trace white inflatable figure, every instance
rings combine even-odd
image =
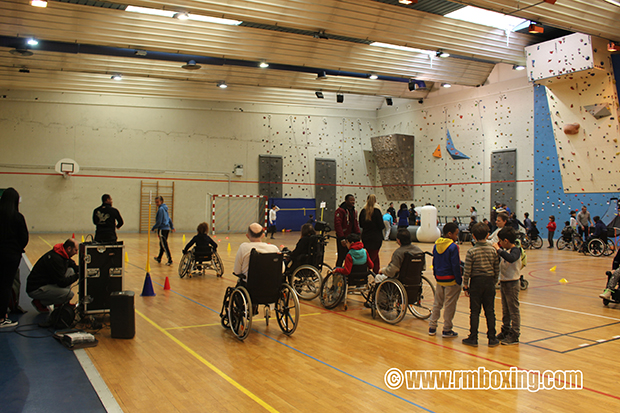
[[[419,212],[421,221],[420,226],[416,233],[418,242],[430,243],[434,243],[441,235],[441,231],[437,226],[437,211],[436,207],[432,206],[425,206],[420,208],[419,207]],[[418,209],[416,206],[416,210]]]

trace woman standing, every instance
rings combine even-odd
[[[412,204],[410,204],[409,215],[410,213],[408,220],[409,220],[409,224],[410,226],[415,225],[417,225],[417,213],[415,210],[415,206],[412,202]]]
[[[471,214],[470,217],[474,222],[477,222],[477,212],[475,207],[473,205],[470,209]]]
[[[405,203],[402,203],[399,210],[397,214],[398,216],[398,228],[407,228],[409,225],[409,220],[410,214]]]
[[[367,198],[366,203],[359,216],[359,224],[362,229],[361,239],[373,264],[373,271],[377,274],[380,268],[379,257],[379,252],[382,245],[384,224],[381,211],[375,207],[376,203],[376,197],[374,194],[370,194]]]
[[[19,194],[14,188],[7,188],[0,198],[0,313],[0,328],[16,326],[18,323],[10,320],[7,315],[8,304],[11,297],[12,286],[26,245],[29,237],[25,219],[18,209],[19,201]]]

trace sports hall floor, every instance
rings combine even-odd
[[[219,314],[225,289],[237,281],[231,273],[237,245],[245,240],[244,235],[215,236],[225,267],[225,277],[217,279],[213,273],[180,280],[177,272],[182,246],[182,233],[174,233],[169,240],[175,263],[171,268],[153,261],[158,238],[151,236],[150,261],[156,297],[140,297],[145,275],[147,234],[121,234],[128,256],[124,281],[126,289],[136,291],[136,337],[131,340],[111,339],[109,327],[96,334],[100,345],[85,350],[123,412],[244,412],[277,411],[281,412],[428,411],[572,412],[597,410],[619,405],[616,358],[620,351],[620,305],[604,307],[597,295],[602,291],[612,259],[587,257],[575,252],[543,249],[528,251],[528,266],[522,270],[531,285],[520,294],[522,323],[521,345],[487,348],[485,334],[479,336],[480,347],[474,348],[463,346],[460,340],[467,336],[469,322],[468,299],[461,295],[454,322],[459,339],[447,339],[428,336],[428,323],[408,315],[401,323],[393,326],[372,318],[358,296],[351,296],[347,312],[341,306],[332,311],[322,308],[318,299],[310,302],[302,301],[299,327],[292,337],[284,336],[274,321],[267,328],[263,319],[255,317],[249,337],[242,343],[221,326]],[[384,373],[394,367],[404,370],[473,370],[483,367],[489,370],[506,370],[513,366],[528,370],[582,370],[583,390],[543,390],[536,392],[521,390],[426,390],[388,389],[384,383]],[[32,263],[55,243],[63,241],[69,234],[31,234],[27,255]],[[274,244],[293,247],[300,233],[277,233]],[[384,244],[380,256],[382,265],[386,265],[397,243],[391,241]],[[331,240],[326,253],[327,262],[335,262],[335,244]],[[498,292],[495,315],[501,320],[501,305]],[[51,399],[43,411],[54,412],[56,404]],[[170,278],[171,291],[163,291],[165,276]],[[49,338],[49,346],[59,346],[63,352],[71,353]],[[461,255],[464,260],[468,245],[461,245]],[[431,250],[432,244],[418,244],[425,250]],[[485,322],[481,319],[481,330],[486,332]],[[232,252],[226,252],[229,241]],[[431,269],[425,273],[432,279]]]

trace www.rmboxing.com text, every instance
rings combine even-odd
[[[385,374],[384,381],[387,387],[393,390],[400,388],[405,383],[408,390],[527,390],[531,392],[536,392],[540,390],[579,390],[583,388],[583,373],[579,370],[559,370],[555,371],[547,370],[542,372],[535,370],[520,370],[515,367],[505,370],[488,370],[480,366],[477,370],[405,370],[405,374],[400,370],[396,368],[389,369]]]

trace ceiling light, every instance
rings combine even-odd
[[[604,0],[607,2],[616,6],[619,6],[620,8],[620,2],[615,0]]]
[[[441,87],[446,88],[450,88],[451,86],[451,84],[449,83],[443,83],[442,82]]]
[[[318,92],[315,92],[317,98],[322,99],[324,98],[324,96],[322,92],[320,91],[316,91]]]
[[[399,0],[399,2],[400,4],[409,5],[413,3],[417,3],[417,0]]]
[[[39,41],[34,38],[31,38],[27,40],[27,44],[33,46],[34,46],[38,45]]]
[[[528,31],[529,33],[533,34],[544,33],[544,29],[543,27],[532,22],[529,26]]]
[[[425,54],[429,56],[434,55],[437,53],[434,51],[422,49],[412,48],[412,47],[396,45],[387,43],[377,42],[373,42],[369,44],[371,45],[369,46],[376,46],[380,47],[393,49],[398,50],[409,52]]]
[[[385,98],[387,106],[392,106],[393,104],[393,99],[391,97],[387,97]]]
[[[337,97],[337,103],[343,103],[344,101],[344,95],[339,93],[338,93],[336,97]]]
[[[202,15],[191,13],[188,16],[189,20],[196,21],[211,23],[226,25],[239,25],[243,22],[241,20],[237,20],[221,18]]]
[[[217,87],[224,89],[228,87],[225,81],[220,81],[217,83]]]
[[[118,81],[122,80],[122,75],[118,73],[116,73],[111,76],[112,81],[113,80]]]
[[[192,60],[191,59],[188,63],[180,67],[184,68],[182,69],[191,70],[197,70],[201,68],[201,65],[197,64],[196,61]]]
[[[467,6],[450,13],[449,13],[444,16],[450,18],[491,27],[493,27],[508,31],[513,31],[514,28],[527,20],[516,17],[471,6]]]
[[[607,46],[607,50],[610,52],[615,52],[619,50],[620,50],[620,48],[617,44],[613,42],[609,42]]]
[[[525,69],[525,66],[521,65],[513,65],[513,70],[520,71]]]
[[[261,61],[259,65],[260,68],[268,68],[269,66],[269,64],[265,61]]]
[[[327,79],[327,76],[325,71],[320,71],[317,75],[316,80],[323,80]]]
[[[378,75],[377,75],[373,73],[374,74],[370,74],[369,76],[369,79],[373,80],[377,80],[378,79]]]
[[[43,0],[31,0],[30,2],[31,6],[43,8],[47,7],[47,1]]]
[[[188,13],[184,12],[178,12],[174,14],[173,18],[180,20],[188,20],[189,18],[189,17]]]
[[[138,13],[152,15],[167,17],[173,17],[177,12],[150,8],[131,6],[127,6],[125,11]]]
[[[426,83],[423,81],[413,79],[409,79],[408,87],[409,91],[426,90]]]
[[[437,51],[436,56],[440,58],[445,58],[450,57],[450,54],[446,52],[441,51]]]

